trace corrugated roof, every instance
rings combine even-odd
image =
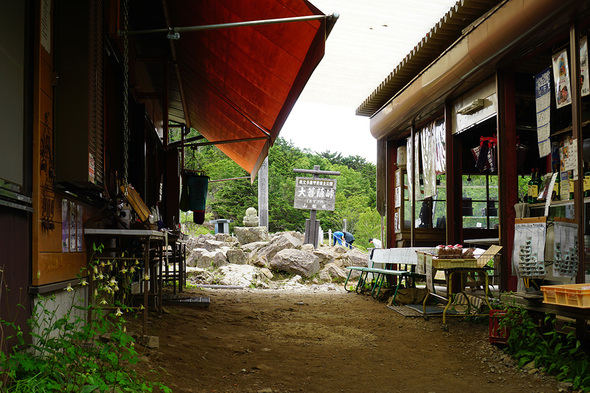
[[[385,79],[356,110],[356,115],[369,117],[381,109],[384,105],[410,82],[427,66],[437,58],[454,42],[462,36],[465,29],[503,1],[499,0],[459,0],[405,57]]]

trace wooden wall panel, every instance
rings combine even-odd
[[[40,231],[38,237],[38,252],[61,252],[61,236],[57,236],[57,234],[61,234],[62,227],[61,223],[54,223],[55,227],[52,231]]]
[[[39,80],[40,85],[39,87],[41,92],[45,93],[52,101],[53,99],[53,70],[51,66],[44,59],[39,63],[40,69],[40,74],[45,76]]]
[[[26,301],[30,274],[30,268],[29,263],[31,255],[30,232],[30,213],[15,209],[0,206],[0,267],[2,271],[3,284],[0,288],[0,315],[5,319],[21,327],[27,336],[29,328],[26,321],[30,316],[30,308],[31,302]],[[2,350],[6,350],[17,344],[16,333],[10,326],[3,325],[3,339],[0,343]],[[10,335],[13,339],[7,339]]]
[[[38,264],[37,268],[33,273],[33,285],[38,286],[77,278],[79,274],[83,273],[82,268],[86,267],[87,261],[86,253],[39,253],[38,258]]]

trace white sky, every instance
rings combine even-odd
[[[455,0],[310,0],[314,5],[326,14],[338,13],[340,16],[326,42],[325,55],[308,82],[281,131],[280,136],[293,142],[296,147],[309,149],[319,153],[328,150],[333,153],[340,152],[344,156],[360,156],[376,164],[376,140],[370,135],[369,118],[355,115],[355,110],[375,89],[454,4]]]

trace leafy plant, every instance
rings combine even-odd
[[[129,307],[117,300],[116,292],[120,291],[119,284],[129,282],[124,278],[133,273],[134,266],[115,268],[113,263],[107,263],[97,258],[90,265],[91,277],[95,278],[95,299],[101,299],[96,305],[82,306],[84,302],[76,293],[89,284],[84,277],[79,276],[79,285],[73,287],[69,285],[65,290],[73,293],[72,304],[59,316],[55,295],[48,297],[40,297],[34,308],[33,317],[28,320],[31,331],[32,344],[25,345],[26,338],[21,327],[9,321],[1,320],[2,325],[12,327],[20,344],[12,348],[12,353],[6,354],[0,351],[0,363],[1,377],[0,392],[52,392],[56,391],[89,393],[94,392],[152,392],[155,388],[165,392],[172,392],[169,388],[158,382],[148,382],[139,377],[130,366],[138,363],[138,355],[135,346],[135,340],[126,331],[123,313],[130,311]],[[92,310],[92,318],[89,322],[86,317]],[[103,247],[95,247],[95,251],[100,252]],[[125,295],[119,298],[126,299]]]
[[[505,316],[499,320],[499,326],[509,331],[509,336],[506,351],[516,358],[519,368],[534,361],[535,367],[542,368],[548,373],[554,375],[559,380],[572,383],[574,389],[579,389],[583,391],[590,391],[590,357],[582,350],[580,342],[573,331],[566,334],[560,333],[554,328],[556,319],[552,314],[547,314],[537,325],[528,311],[521,307],[513,306],[507,308]]]

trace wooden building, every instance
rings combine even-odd
[[[38,295],[55,294],[59,304],[72,301],[65,287],[77,284],[93,248],[84,239],[84,228],[106,228],[121,225],[113,216],[120,184],[131,184],[148,207],[158,207],[165,228],[176,228],[179,220],[180,175],[183,168],[181,149],[183,142],[172,142],[169,129],[196,129],[204,140],[215,144],[254,178],[294,104],[324,52],[324,42],[336,18],[326,16],[306,0],[263,0],[255,7],[239,2],[209,1],[165,0],[27,0],[3,2],[0,6],[0,114],[0,209],[0,317],[24,328]]]
[[[503,246],[501,266],[501,289],[516,291],[519,284],[517,269],[513,256],[518,208],[526,209],[526,184],[533,172],[550,180],[553,171],[564,186],[569,185],[568,172],[573,175],[566,195],[550,200],[545,214],[545,203],[540,199],[528,205],[530,216],[546,217],[551,222],[565,217],[575,224],[577,271],[570,277],[541,276],[539,282],[585,282],[588,266],[584,244],[590,232],[585,212],[589,200],[584,198],[584,168],[590,157],[584,142],[590,135],[589,118],[587,34],[590,26],[590,1],[520,0],[459,0],[357,109],[357,115],[370,117],[370,130],[378,145],[378,209],[387,219],[387,247],[394,247],[465,243],[482,244],[495,241]],[[564,148],[569,151],[564,159]]]

